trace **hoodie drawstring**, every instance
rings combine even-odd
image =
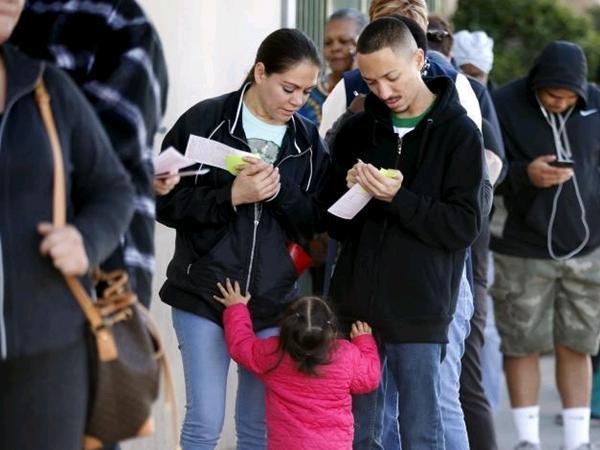
[[[573,257],[583,250],[589,241],[590,237],[590,233],[589,226],[586,219],[586,212],[575,170],[573,170],[573,175],[572,179],[581,213],[581,220],[585,232],[585,236],[581,243],[573,250],[565,255],[557,256],[554,250],[552,239],[558,206],[558,201],[563,189],[563,184],[559,185],[554,195],[550,219],[549,220],[547,232],[547,247],[549,254],[554,261],[564,261]],[[566,127],[567,122],[575,107],[571,107],[564,116],[560,114],[555,114],[548,112],[536,96],[539,105],[544,118],[551,128],[553,135],[555,150],[558,161],[568,160],[572,160],[573,156],[571,146]]]

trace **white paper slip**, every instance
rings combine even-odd
[[[336,202],[328,209],[328,212],[338,217],[348,220],[353,219],[369,202],[373,197],[365,191],[359,184],[356,184]]]
[[[195,164],[195,161],[186,157],[173,148],[169,147],[154,158],[154,166],[155,174],[165,174],[179,171],[181,169]]]
[[[185,155],[186,157],[199,163],[208,165],[230,171],[232,169],[228,164],[228,157],[234,157],[241,158],[251,156],[255,156],[248,152],[239,150],[213,140],[194,135],[190,135]],[[238,160],[239,164],[243,162]]]

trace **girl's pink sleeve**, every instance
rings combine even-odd
[[[359,349],[354,360],[354,373],[350,388],[352,394],[365,394],[374,390],[379,385],[381,374],[381,364],[376,343],[371,335],[362,335],[353,339],[352,344]]]
[[[231,357],[239,364],[251,372],[260,375],[270,368],[272,359],[273,352],[268,349],[274,347],[265,340],[257,338],[253,330],[249,311],[246,305],[242,304],[236,304],[225,309],[223,317],[225,336],[226,343]]]

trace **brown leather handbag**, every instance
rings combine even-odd
[[[90,398],[83,448],[87,450],[100,449],[105,445],[136,437],[147,436],[153,432],[151,409],[158,396],[161,368],[165,375],[167,403],[172,407],[173,429],[175,437],[177,420],[175,414],[173,390],[169,367],[160,337],[147,309],[138,303],[136,295],[128,289],[128,278],[126,272],[121,270],[106,273],[96,270],[91,274],[96,286],[101,288],[100,298],[93,301],[77,278],[65,275],[65,280],[89,322],[91,373]],[[54,165],[53,224],[62,227],[66,222],[66,202],[64,169],[61,146],[50,106],[50,98],[40,77],[35,89],[35,97],[52,146]]]

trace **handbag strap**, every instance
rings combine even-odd
[[[35,97],[52,147],[54,167],[53,206],[53,226],[64,226],[66,222],[66,201],[64,167],[61,147],[54,119],[50,106],[50,97],[40,77],[35,88]],[[96,337],[98,356],[101,361],[109,361],[115,359],[118,355],[116,344],[110,329],[106,325],[91,299],[79,281],[74,276],[64,276],[65,280],[88,320]],[[171,371],[158,330],[148,311],[144,309],[145,320],[159,349],[156,357],[162,366],[165,375],[166,401],[167,408],[171,410],[173,436],[177,436],[177,412]],[[181,448],[177,445],[177,449]]]
[[[66,225],[66,199],[64,167],[62,151],[55,122],[50,105],[50,97],[40,76],[35,87],[35,98],[39,109],[52,147],[54,167],[53,198],[53,224],[56,228]],[[118,353],[111,333],[105,325],[101,316],[94,306],[93,302],[80,282],[73,276],[64,275],[65,280],[72,293],[90,324],[97,340],[99,356],[102,361],[108,361],[116,358]]]

